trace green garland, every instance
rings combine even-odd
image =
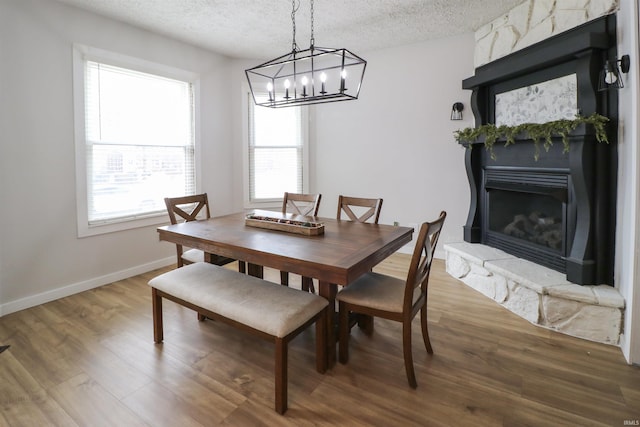
[[[498,139],[505,139],[505,147],[515,143],[517,135],[527,135],[527,139],[533,140],[535,148],[534,159],[538,160],[540,152],[540,142],[547,152],[553,144],[552,136],[561,136],[565,153],[569,151],[569,142],[568,135],[581,124],[588,124],[594,126],[597,141],[609,143],[608,137],[606,133],[606,124],[610,119],[595,113],[587,117],[577,116],[573,120],[563,119],[540,124],[532,123],[526,123],[514,126],[486,124],[476,128],[467,128],[454,132],[455,139],[459,143],[467,142],[471,143],[478,140],[478,138],[484,137],[484,146],[490,153],[492,159],[497,159],[492,148]]]

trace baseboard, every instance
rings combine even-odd
[[[0,305],[0,317],[15,312],[42,304],[88,290],[144,273],[149,271],[167,266],[175,263],[175,256],[162,259],[130,268],[69,285],[6,303]]]

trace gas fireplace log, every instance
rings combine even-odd
[[[522,214],[515,215],[513,221],[505,226],[503,230],[504,234],[545,246],[554,249],[561,249],[562,245],[562,224],[558,219],[544,215],[538,212],[534,212],[528,215]]]

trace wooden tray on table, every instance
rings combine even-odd
[[[249,226],[292,233],[311,236],[324,234],[324,224],[316,221],[314,217],[307,217],[290,214],[285,214],[269,211],[257,211],[247,214],[245,221],[245,225]]]

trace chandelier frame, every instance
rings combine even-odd
[[[358,99],[367,62],[357,55],[345,48],[327,48],[314,46],[313,0],[311,0],[311,36],[309,49],[299,51],[295,39],[295,13],[297,9],[293,0],[292,5],[293,38],[292,51],[286,54],[249,69],[244,70],[255,105],[275,108],[326,103]]]

